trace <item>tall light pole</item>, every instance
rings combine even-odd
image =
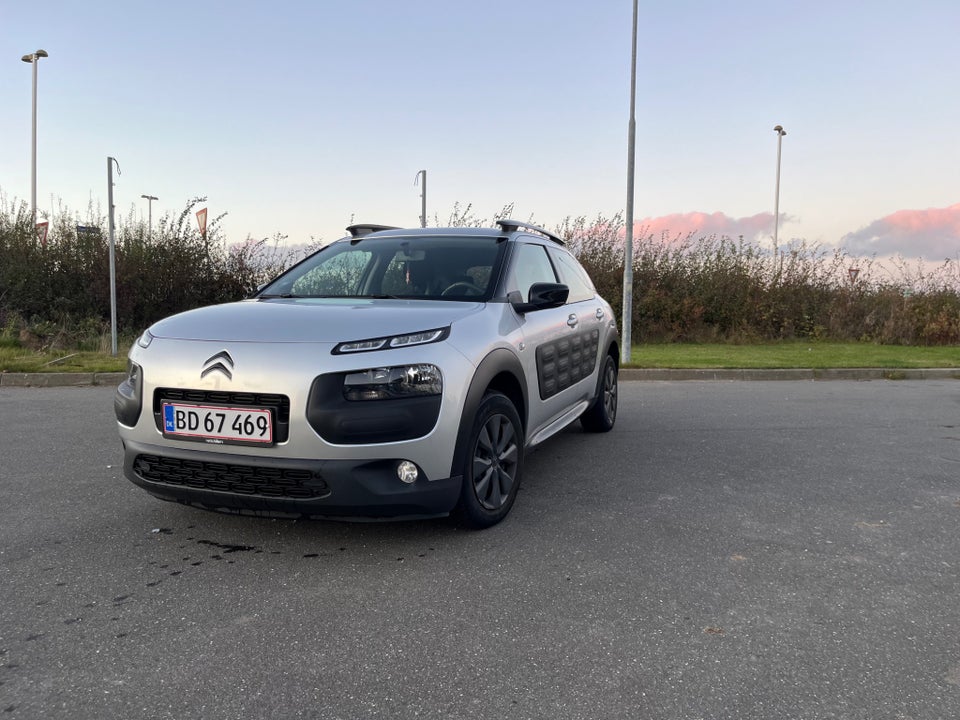
[[[148,241],[152,240],[152,202],[158,200],[158,197],[144,194],[140,197],[148,200]]]
[[[40,58],[48,57],[46,50],[38,49],[34,53],[22,56],[22,61],[33,65],[32,79],[32,144],[31,167],[31,207],[32,219],[35,233],[37,219],[37,105],[38,65]]]
[[[778,133],[777,150],[776,185],[775,194],[775,206],[774,219],[775,223],[774,232],[774,254],[777,255],[779,251],[778,239],[779,217],[780,172],[781,160],[781,152],[782,138],[786,133],[781,125],[776,125],[774,131]]]
[[[414,185],[417,185],[418,181],[422,175],[421,196],[421,214],[420,219],[422,228],[426,228],[427,219],[426,212],[427,170],[419,170],[415,177]]]
[[[635,147],[636,64],[637,38],[638,0],[633,0],[633,7],[630,102],[628,132],[627,181],[626,218],[624,256],[623,295],[622,322],[623,326],[621,356],[621,362],[625,364],[631,360],[632,338],[633,267],[633,227],[634,205]]]
[[[109,273],[110,283],[112,355],[117,356],[117,308],[116,297],[115,232],[113,190],[113,168],[116,164],[118,174],[120,172],[119,165],[114,158],[107,156],[108,193],[109,254]]]

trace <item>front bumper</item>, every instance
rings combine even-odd
[[[124,440],[124,473],[129,480],[158,498],[222,512],[273,517],[364,519],[408,519],[449,515],[459,497],[462,482],[460,476],[429,480],[422,477],[410,484],[399,481],[395,469],[399,458],[353,460],[337,459],[320,460],[279,457],[247,456],[145,443],[129,440]]]

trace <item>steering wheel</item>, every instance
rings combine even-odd
[[[472,283],[467,281],[457,281],[450,285],[441,292],[441,296],[456,295],[483,295],[483,290]]]

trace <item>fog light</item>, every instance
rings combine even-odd
[[[416,481],[418,477],[418,468],[414,463],[404,460],[397,464],[397,476],[402,482],[410,484]]]

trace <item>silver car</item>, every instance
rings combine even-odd
[[[115,406],[127,478],[158,498],[221,511],[269,516],[363,518],[433,517],[456,513],[470,527],[486,527],[501,521],[512,508],[521,481],[524,453],[578,419],[589,432],[610,431],[616,419],[619,337],[611,306],[597,295],[590,278],[559,238],[540,227],[502,219],[495,229],[401,229],[370,225],[351,225],[350,235],[319,250],[243,301],[191,310],[156,322],[131,347],[128,376],[115,393]]]

